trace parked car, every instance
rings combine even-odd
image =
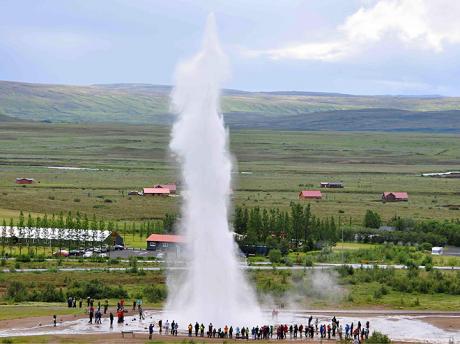
[[[102,253],[98,254],[98,257],[104,257],[104,258],[109,256],[106,254],[108,253]]]
[[[124,250],[124,246],[122,245],[117,245],[119,244],[113,246],[114,250]]]
[[[69,251],[61,249],[61,250],[56,251],[54,254],[55,256],[68,257],[69,255]]]
[[[83,256],[85,258],[89,258],[93,256],[93,252],[91,251],[86,251]]]

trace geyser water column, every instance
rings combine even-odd
[[[180,164],[183,184],[183,200],[181,222],[180,226],[186,238],[185,257],[187,268],[179,277],[172,271],[168,276],[168,299],[165,312],[172,317],[168,321],[179,320],[183,329],[189,323],[202,322],[206,325],[211,321],[215,326],[234,325],[251,325],[261,320],[261,313],[253,291],[246,280],[237,258],[237,249],[228,222],[228,213],[231,188],[231,174],[232,166],[228,146],[228,136],[220,109],[220,86],[229,74],[228,61],[219,44],[214,17],[211,13],[208,17],[202,48],[194,57],[178,65],[176,72],[176,84],[171,96],[173,110],[178,116],[172,130],[170,148]]]

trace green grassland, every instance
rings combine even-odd
[[[359,282],[353,281],[346,277],[341,277],[334,271],[317,272],[307,271],[297,271],[293,272],[273,269],[269,270],[248,272],[248,276],[254,285],[261,300],[271,299],[279,306],[283,305],[287,307],[350,308],[429,310],[456,311],[460,305],[460,297],[446,293],[434,293],[406,292],[387,287],[385,293],[379,294],[383,284],[370,280]],[[165,286],[165,274],[160,271],[146,271],[141,273],[113,272],[102,271],[98,272],[50,272],[20,273],[10,273],[0,275],[0,291],[1,307],[7,307],[12,311],[4,313],[0,319],[22,318],[31,314],[38,316],[60,312],[59,314],[72,314],[80,312],[60,308],[58,303],[22,302],[18,304],[6,297],[7,290],[12,283],[19,282],[25,283],[30,291],[40,289],[50,285],[64,293],[76,282],[90,282],[96,279],[105,285],[113,287],[120,286],[129,293],[125,303],[131,304],[133,299],[144,296],[143,303],[146,307],[161,308],[165,299],[150,303],[145,297],[143,289],[149,286]],[[319,279],[326,278],[320,289],[312,283],[313,279]],[[407,271],[400,270],[395,272],[396,277],[403,277]],[[113,298],[108,300],[111,307],[117,303],[117,299]],[[451,276],[457,272],[446,271],[441,273],[446,276]],[[363,276],[369,272],[355,270]],[[420,272],[421,275],[429,273]]]
[[[345,189],[325,190],[323,200],[311,202],[313,213],[319,216],[340,216],[342,224],[361,224],[366,209],[377,210],[385,221],[396,215],[420,219],[451,219],[460,217],[459,180],[421,177],[422,172],[460,170],[460,149],[457,136],[444,134],[395,133],[303,132],[292,132],[257,130],[232,130],[230,134],[231,150],[235,157],[234,189],[233,200],[236,205],[288,208],[290,201],[296,201],[300,189],[318,189],[320,181],[344,181]],[[137,221],[159,219],[165,214],[179,211],[181,197],[150,197],[128,196],[127,191],[178,180],[179,170],[168,152],[169,127],[108,124],[80,124],[0,123],[0,218],[16,218],[20,210],[37,215],[73,211],[120,221]],[[408,191],[410,202],[382,204],[379,200],[382,191]],[[32,177],[38,181],[32,185],[22,186],[14,184],[15,177]],[[100,170],[60,170],[47,168],[51,166],[64,166],[90,168]]]
[[[234,128],[258,128],[298,130],[402,130],[459,132],[460,97],[412,97],[390,96],[353,96],[340,94],[297,92],[246,92],[231,90],[223,90],[222,107],[227,124]],[[167,86],[136,84],[93,85],[89,86],[53,85],[0,81],[0,122],[2,114],[24,120],[47,121],[62,123],[98,123],[169,124],[173,121],[173,117],[169,112],[169,95],[171,88]]]

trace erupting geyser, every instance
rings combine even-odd
[[[182,178],[184,184],[181,228],[187,240],[186,256],[187,268],[181,276],[168,275],[169,294],[165,312],[181,323],[181,327],[195,321],[206,323],[213,322],[214,326],[256,324],[262,317],[253,291],[246,280],[239,266],[236,247],[228,222],[229,199],[231,191],[231,159],[228,148],[228,133],[224,126],[223,118],[220,112],[220,86],[228,75],[228,61],[219,44],[214,17],[211,13],[208,18],[202,48],[200,52],[189,60],[178,65],[176,72],[176,84],[171,96],[173,111],[178,114],[177,120],[173,127],[170,148],[177,158],[181,166]]]

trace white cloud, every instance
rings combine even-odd
[[[430,50],[438,53],[443,51],[447,45],[460,43],[460,1],[456,0],[380,0],[370,5],[364,5],[353,14],[346,18],[344,22],[336,30],[337,37],[331,41],[295,43],[280,48],[260,50],[251,50],[244,52],[248,56],[267,56],[273,59],[297,59],[330,61],[343,59],[354,55],[374,44],[387,38],[399,41],[411,48],[416,49]]]

